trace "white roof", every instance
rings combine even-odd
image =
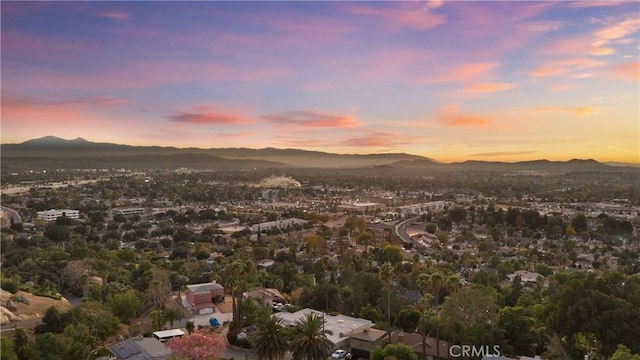
[[[153,335],[159,338],[167,337],[172,336],[179,336],[184,335],[183,331],[179,329],[171,329],[169,330],[157,331],[153,333]]]
[[[293,326],[298,320],[303,318],[310,313],[314,313],[322,317],[323,315],[326,322],[325,329],[331,331],[332,335],[327,336],[335,345],[347,339],[354,331],[362,329],[371,328],[375,323],[365,319],[356,318],[340,314],[338,315],[330,315],[313,309],[305,308],[294,313],[284,312],[280,312],[273,315],[283,320],[284,325],[287,325]]]

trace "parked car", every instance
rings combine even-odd
[[[333,352],[331,356],[331,359],[346,359],[347,353],[347,351],[342,349],[338,349]]]

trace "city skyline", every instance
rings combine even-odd
[[[335,153],[405,152],[447,162],[467,160],[509,161],[591,158],[601,161],[640,163],[639,46],[640,9],[637,2],[493,2],[411,2],[7,2],[2,4],[2,143],[16,143],[49,135],[121,144],[211,148],[234,147],[263,148],[296,148]]]

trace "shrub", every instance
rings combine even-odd
[[[20,285],[18,280],[13,279],[2,279],[0,282],[0,288],[13,294],[16,294],[19,290]]]

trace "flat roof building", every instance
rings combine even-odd
[[[38,219],[41,219],[47,221],[54,221],[59,218],[64,216],[70,219],[79,219],[79,210],[61,209],[49,209],[51,210],[39,211],[38,210],[37,215]]]
[[[325,318],[325,323],[324,329],[333,332],[326,337],[335,344],[335,348],[340,348],[345,349],[349,347],[350,336],[355,333],[368,329],[376,325],[369,320],[352,317],[340,314],[336,315],[325,314],[316,310],[305,308],[294,313],[286,312],[280,312],[273,315],[281,319],[284,325],[293,326],[300,320],[304,318],[308,314],[313,313]]]

